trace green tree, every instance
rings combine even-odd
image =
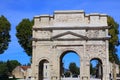
[[[26,53],[30,56],[32,56],[32,27],[34,23],[33,24],[33,20],[31,21],[28,19],[24,19],[17,25],[16,29],[17,31],[16,35],[18,39],[19,44],[23,47]]]
[[[116,55],[117,48],[116,50],[116,46],[119,46],[120,44],[118,35],[119,33],[119,29],[118,31],[119,25],[118,26],[117,22],[115,22],[113,18],[109,16],[108,17],[108,26],[110,26],[109,33],[109,34],[111,37],[109,41],[109,59],[113,64],[113,79],[116,80],[116,70],[115,63],[120,64],[119,58],[117,54]]]
[[[7,66],[5,62],[0,61],[0,75],[7,75],[8,70]]]
[[[110,26],[109,30],[109,34],[111,37],[109,41],[109,60],[112,62],[116,61],[114,62],[118,64],[119,64],[119,59],[117,53],[116,55],[117,48],[116,50],[116,46],[119,46],[120,44],[118,35],[119,33],[119,29],[118,31],[119,25],[118,26],[117,22],[115,22],[115,21],[112,17],[108,16],[107,23],[108,21],[108,26]]]
[[[6,63],[8,70],[8,74],[11,75],[14,68],[20,65],[21,65],[18,61],[14,60],[9,61],[9,59]]]
[[[79,75],[80,74],[79,69],[74,62],[70,63],[69,68],[69,69],[72,74],[76,74]]]
[[[2,15],[1,17],[0,15],[0,54],[2,54],[8,47],[8,45],[10,41],[10,36],[9,32],[11,28],[11,25],[9,21]]]
[[[11,75],[12,72],[14,68],[20,65],[21,65],[18,61],[14,60],[9,61],[9,60],[6,62],[4,62],[0,61],[0,75],[7,75],[7,76]]]
[[[0,61],[0,80],[9,80],[8,77],[8,69],[6,63],[7,62],[4,62]]]

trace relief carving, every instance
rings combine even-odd
[[[87,33],[87,37],[91,38],[95,38],[99,37],[99,30],[88,30]]]
[[[49,31],[38,31],[36,35],[36,38],[41,39],[50,38],[51,34],[51,32]]]
[[[65,15],[66,16],[61,16],[57,17],[55,21],[58,22],[66,23],[73,22],[71,23],[76,22],[83,22],[83,20],[82,16],[71,16],[73,15],[69,16]]]
[[[89,54],[104,54],[106,50],[105,47],[105,45],[87,45],[86,48],[86,53]]]

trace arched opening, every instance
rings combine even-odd
[[[45,59],[44,59],[40,61],[39,64],[39,75],[38,73],[39,77],[38,76],[39,79],[37,80],[42,80],[49,79],[50,75],[49,71],[50,73],[49,69],[50,71],[49,66],[49,61]]]
[[[60,76],[61,78],[65,78],[68,77],[66,78],[70,77],[74,78],[78,78],[80,74],[80,58],[78,54],[74,51],[65,51],[60,57]]]
[[[103,75],[103,71],[102,62],[101,60],[97,58],[94,58],[90,60],[90,78],[99,79],[103,80],[102,79]]]

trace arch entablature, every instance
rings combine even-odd
[[[81,59],[81,55],[82,55],[78,49],[72,48],[66,47],[68,48],[65,48],[61,49],[61,50],[58,55],[59,59],[62,55],[64,55],[68,52],[75,52]]]
[[[102,65],[105,65],[106,63],[103,57],[99,56],[93,56],[95,57],[90,57],[89,60],[90,61],[95,59],[101,61]]]
[[[42,60],[46,60],[47,61],[51,64],[51,60],[50,59],[46,57],[42,57],[43,58],[39,58],[37,61],[37,65],[39,65],[39,64]]]

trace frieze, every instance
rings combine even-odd
[[[87,37],[90,38],[95,38],[99,37],[99,33],[100,35],[99,30],[88,30],[87,33]]]
[[[86,53],[89,54],[104,54],[106,49],[105,50],[105,45],[87,45],[86,48]]]
[[[51,33],[51,31],[37,31],[35,38],[44,39],[50,39]]]
[[[83,18],[84,19],[81,15],[77,16],[79,15],[75,16],[69,15],[70,16],[64,15],[60,15],[62,16],[57,16],[57,19],[56,17],[55,22],[59,22],[60,24],[60,22],[64,23],[68,23],[73,22],[71,23],[76,22],[81,22],[79,23],[83,22]]]

